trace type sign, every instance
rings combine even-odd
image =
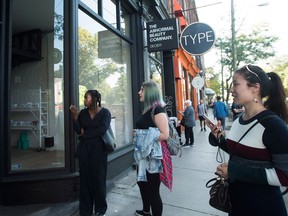
[[[213,29],[208,25],[204,23],[199,22],[195,22],[187,26],[182,32],[180,38],[180,42],[181,46],[184,50],[192,55],[201,55],[209,51],[213,46],[215,42],[215,34]]]

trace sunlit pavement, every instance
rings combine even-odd
[[[197,125],[194,130],[195,141],[193,147],[186,147],[182,148],[182,157],[173,156],[173,189],[171,193],[164,185],[161,185],[161,192],[163,204],[163,216],[205,216],[203,215],[221,216],[228,215],[225,213],[217,210],[209,206],[208,202],[209,198],[209,190],[205,186],[206,182],[213,177],[217,166],[216,157],[217,148],[211,146],[208,142],[209,129],[205,132],[200,131],[199,121],[197,121]],[[138,187],[136,183],[136,170],[131,170],[127,175],[115,181],[115,187],[108,192],[107,196],[108,208],[105,216],[133,216],[135,211],[142,208],[142,203]],[[0,207],[0,215],[3,216],[29,216],[79,216],[78,207],[78,201],[59,204],[43,205],[20,206],[8,207]],[[288,194],[283,198],[288,205]],[[227,128],[230,128],[231,124],[227,118]],[[212,118],[212,110],[210,109],[209,114]],[[224,159],[228,159],[228,155],[224,155]],[[186,140],[182,134],[182,141]]]

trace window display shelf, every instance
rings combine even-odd
[[[37,103],[28,102],[25,104],[11,104],[11,130],[16,130],[31,131],[37,140],[39,144],[38,149],[41,150],[44,146],[44,138],[48,136],[48,92],[39,88],[38,92],[39,97]]]

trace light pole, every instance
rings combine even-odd
[[[231,0],[231,30],[232,36],[231,34],[231,39],[232,47],[231,45],[232,57],[232,71],[234,72],[236,69],[236,57],[237,59],[236,52],[236,40],[235,23],[235,13],[234,4],[234,0]]]

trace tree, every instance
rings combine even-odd
[[[94,35],[85,29],[79,27],[79,38],[78,42],[79,44],[78,48],[79,56],[79,84],[85,86],[89,89],[93,89],[99,86],[103,82],[105,82],[105,79],[116,72],[117,72],[117,64],[113,60],[108,58],[106,59],[98,59],[98,37],[95,33]]]
[[[272,71],[278,74],[280,77],[283,83],[285,90],[286,95],[288,98],[288,75],[287,77],[288,71],[288,56],[284,56],[277,58],[273,58],[272,63],[268,66],[270,67],[265,68],[265,71]]]
[[[213,68],[211,67],[209,67],[205,69],[205,75],[206,79],[207,87],[210,88],[215,91],[215,93],[219,95],[220,93],[221,95],[221,84],[219,80],[219,77],[220,73],[215,72]]]
[[[278,37],[265,35],[268,30],[269,29],[257,28],[247,35],[246,34],[242,34],[236,37],[236,68],[238,68],[241,64],[245,64],[249,63],[254,64],[260,60],[266,59],[275,55],[275,52],[273,48],[273,43],[277,41]],[[218,38],[214,46],[219,49],[220,52],[222,52],[222,58],[220,61],[222,65],[229,73],[227,80],[226,78],[226,83],[225,88],[227,92],[226,101],[227,103],[229,99],[229,93],[231,86],[231,80],[233,72],[232,57],[233,54],[231,49],[232,45],[231,37],[224,37],[222,38]]]

